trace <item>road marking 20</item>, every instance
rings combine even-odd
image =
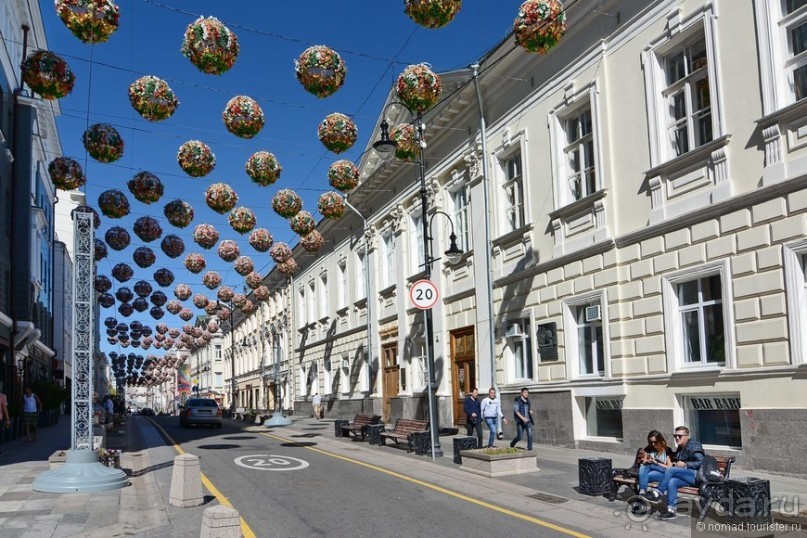
[[[274,455],[259,454],[255,455],[246,455],[235,458],[234,463],[242,467],[259,470],[268,471],[289,471],[305,469],[310,465],[307,461],[297,458],[279,455]]]

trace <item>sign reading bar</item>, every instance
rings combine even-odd
[[[689,397],[689,401],[692,409],[697,410],[732,410],[741,408],[741,399],[738,397]]]

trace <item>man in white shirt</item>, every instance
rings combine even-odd
[[[494,446],[493,444],[497,433],[499,418],[506,425],[508,420],[502,414],[500,402],[496,395],[495,388],[490,388],[488,392],[488,396],[482,400],[481,407],[482,416],[489,428],[489,438],[487,447],[490,448]]]

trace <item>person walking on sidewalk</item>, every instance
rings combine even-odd
[[[314,414],[315,419],[322,419],[322,414],[321,397],[318,392],[314,394],[312,401]]]
[[[484,398],[481,403],[481,413],[489,429],[488,448],[492,448],[496,437],[499,419],[506,425],[507,419],[503,417],[500,402],[496,395],[496,389],[490,388],[488,392],[488,397]]]
[[[8,409],[8,404],[6,395],[2,392],[0,392],[0,424],[3,430],[11,428],[10,427],[10,415]],[[0,442],[4,436],[4,434],[2,430],[0,430]],[[2,453],[0,450],[0,456]]]
[[[533,432],[532,427],[533,423],[533,419],[528,389],[525,387],[521,389],[519,396],[515,398],[514,405],[514,417],[517,429],[517,436],[511,441],[510,446],[512,448],[521,440],[523,432],[526,432],[527,450],[532,452],[533,448]]]
[[[23,401],[23,422],[25,434],[25,441],[35,441],[37,437],[38,417],[42,407],[41,399],[33,392],[30,386],[24,388]]]
[[[466,434],[471,437],[476,430],[477,443],[477,448],[481,448],[483,436],[482,425],[481,404],[478,398],[479,393],[478,388],[474,387],[472,391],[466,395],[464,403],[464,411],[466,415]]]

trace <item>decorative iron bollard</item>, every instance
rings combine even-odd
[[[771,501],[770,484],[768,480],[752,477],[747,478],[731,479],[724,481],[725,490],[729,507],[729,514],[728,519],[730,523],[755,524],[766,524],[771,522],[770,505]]]
[[[335,430],[335,437],[339,438],[343,437],[343,427],[351,423],[350,422],[349,420],[335,420],[334,424]]]
[[[476,443],[476,438],[472,436],[461,436],[459,437],[454,437],[453,442],[454,456],[453,460],[455,464],[462,464],[462,458],[460,452],[463,450],[469,450],[477,448]]]
[[[384,431],[385,427],[383,424],[379,424],[375,425],[370,425],[366,426],[367,432],[368,441],[370,445],[381,445],[382,443],[380,433]]]
[[[410,451],[414,450],[417,455],[431,454],[431,432],[427,431],[425,432],[417,432],[409,434],[407,439]]]
[[[581,458],[578,460],[579,468],[579,492],[590,495],[601,495],[609,493],[611,489],[612,473],[612,460],[607,458],[595,457],[590,458]]]

